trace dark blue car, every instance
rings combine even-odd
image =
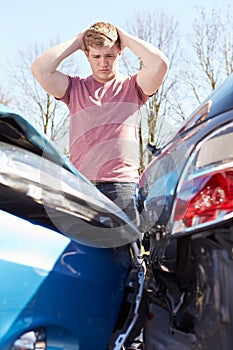
[[[229,350],[233,348],[233,217],[233,74],[195,109],[172,139],[161,149],[151,146],[154,158],[142,175],[139,186],[141,229],[144,234],[144,246],[148,253],[147,262],[146,289],[148,293],[150,308],[152,315],[145,327],[145,344],[147,350],[173,349],[186,350],[198,349],[203,350]]]

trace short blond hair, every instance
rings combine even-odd
[[[96,49],[101,48],[107,45],[116,43],[117,46],[120,50],[120,41],[119,36],[117,30],[115,26],[109,23],[103,22],[97,22],[90,26],[87,30],[84,36],[84,42],[86,50],[89,51],[89,48],[92,47]]]

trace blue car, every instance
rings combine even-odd
[[[31,349],[50,350],[59,349],[92,350],[121,349],[137,318],[143,289],[144,272],[137,255],[137,241],[140,236],[138,229],[129,220],[127,216],[75,169],[69,161],[59,153],[50,141],[21,116],[0,104],[0,278],[1,282],[0,293],[0,350],[27,350]]]

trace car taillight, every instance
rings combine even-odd
[[[192,153],[180,179],[177,189],[171,217],[172,227],[172,234],[177,234],[192,233],[193,230],[204,229],[213,224],[233,218],[233,150],[232,146],[233,134],[233,122],[220,128],[203,140],[197,145]]]
[[[180,189],[177,199],[173,220],[177,223],[180,222],[186,228],[218,220],[227,214],[233,211],[233,168],[229,170],[225,170],[215,173],[202,175],[189,181],[184,182]]]

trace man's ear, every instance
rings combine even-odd
[[[120,57],[122,54],[123,50],[120,48],[118,53]]]
[[[89,51],[85,50],[84,52],[88,60],[89,60]]]

